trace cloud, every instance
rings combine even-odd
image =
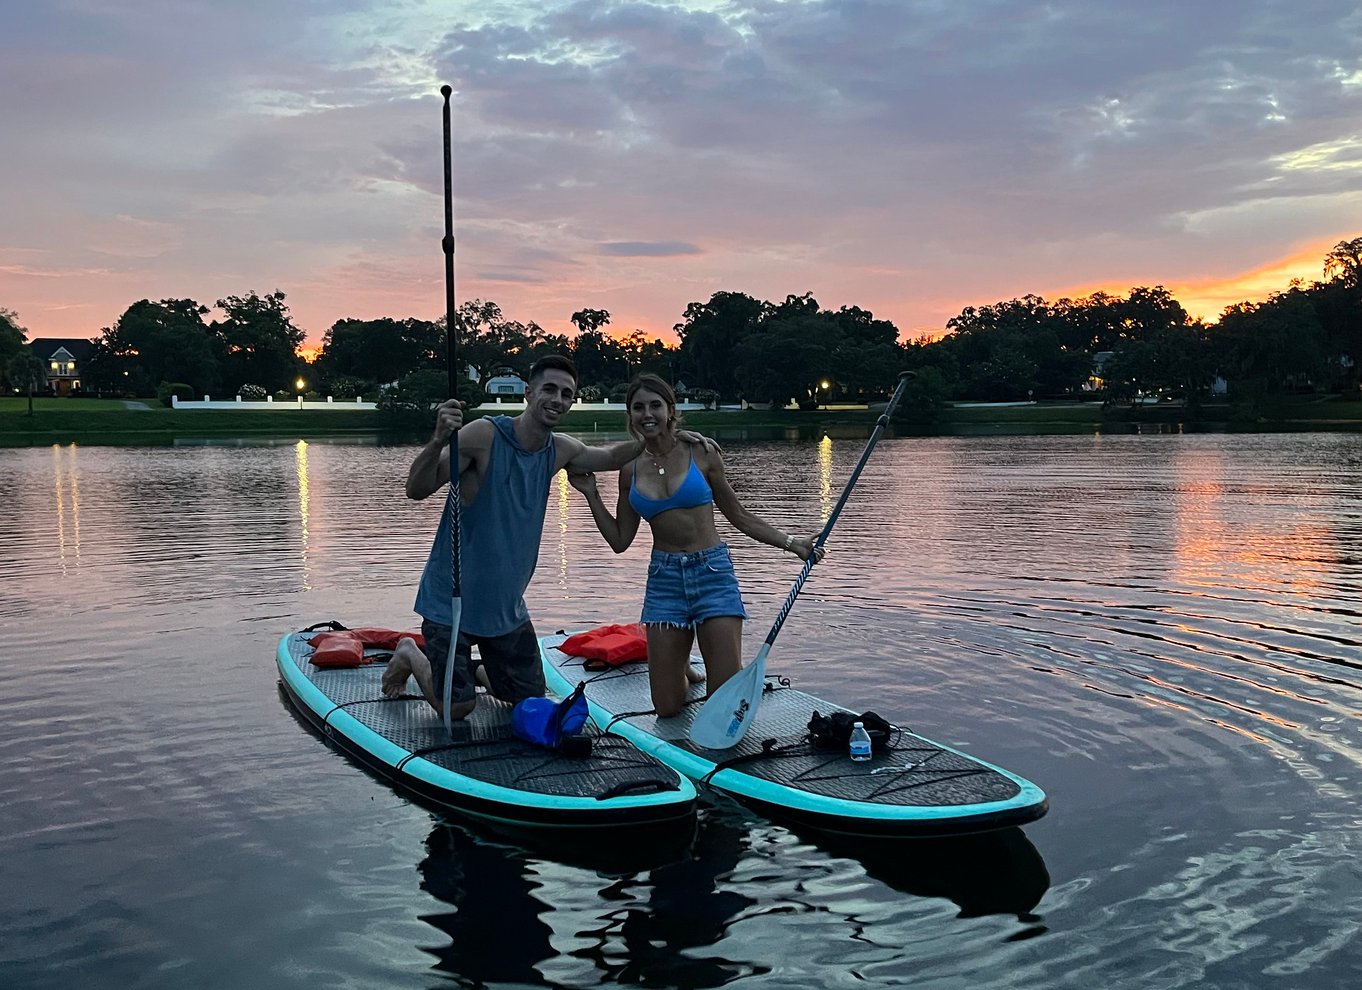
[[[545,276],[536,275],[519,272],[512,272],[496,270],[482,270],[479,275],[479,281],[489,283],[504,283],[537,285],[546,282]]]
[[[1349,237],[1362,154],[1362,15],[1344,2],[1259,0],[1098,4],[1077,0],[902,3],[898,0],[744,0],[699,2],[335,0],[293,6],[254,0],[68,0],[7,10],[0,55],[0,132],[8,137],[0,249],[42,252],[41,270],[105,271],[72,291],[84,319],[102,296],[109,323],[132,300],[119,294],[211,297],[278,285],[312,330],[379,305],[432,316],[443,308],[438,285],[443,185],[438,84],[451,82],[455,209],[462,288],[545,325],[589,304],[653,329],[670,327],[689,303],[723,288],[776,298],[811,290],[826,305],[862,305],[908,329],[942,324],[962,307],[1070,285],[1182,284],[1265,269],[1310,245]],[[13,264],[0,270],[0,303],[60,320],[61,293],[36,294]]]
[[[701,249],[693,244],[678,242],[647,242],[626,241],[606,243],[600,246],[600,253],[611,256],[632,257],[671,257],[675,256],[701,254]]]

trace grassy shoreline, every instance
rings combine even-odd
[[[393,425],[377,412],[349,410],[177,410],[151,405],[144,409],[128,409],[123,403],[103,400],[36,399],[34,415],[28,416],[26,399],[0,398],[0,446],[36,446],[71,443],[95,445],[155,444],[194,439],[299,439],[361,437],[393,442],[417,441],[429,427]],[[1250,421],[1234,421],[1227,406],[1205,407],[1198,418],[1190,421],[1181,407],[1166,405],[1104,411],[1097,403],[1046,403],[1000,406],[953,406],[944,411],[941,422],[923,427],[895,425],[900,432],[938,434],[1014,434],[1206,430],[1263,431],[1362,430],[1362,401],[1311,400],[1280,403],[1264,417]],[[686,425],[723,439],[757,439],[868,435],[879,412],[855,407],[812,410],[699,411],[685,414]],[[565,417],[562,430],[576,433],[623,434],[624,413],[575,410]]]

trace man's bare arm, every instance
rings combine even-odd
[[[620,470],[642,454],[644,445],[642,440],[632,439],[605,446],[587,446],[574,438],[555,434],[560,442],[559,466],[574,474]],[[719,451],[719,446],[714,440],[688,430],[681,430],[677,435],[679,441],[694,444],[702,444],[707,451]]]
[[[422,447],[411,464],[406,485],[406,495],[413,500],[423,499],[436,492],[450,481],[448,441],[457,430],[460,436],[459,453],[459,466],[460,476],[478,457],[479,451],[488,448],[491,440],[491,425],[485,420],[476,420],[466,427],[462,426],[462,407],[456,400],[450,400],[439,407],[435,429],[430,440]]]
[[[605,446],[588,446],[572,437],[555,434],[559,444],[559,466],[573,473],[580,474],[618,470],[628,464],[642,453],[643,445],[642,440],[632,439]]]
[[[421,500],[436,492],[447,482],[449,477],[448,462],[448,447],[446,443],[432,438],[420,450],[410,465],[406,486],[407,498],[415,500]]]

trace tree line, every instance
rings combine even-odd
[[[929,388],[949,398],[999,401],[1070,396],[1088,383],[1097,386],[1106,402],[1119,403],[1149,394],[1182,397],[1195,409],[1219,378],[1232,400],[1250,403],[1292,391],[1343,391],[1357,389],[1362,351],[1362,237],[1337,244],[1324,259],[1324,279],[1306,284],[1299,280],[1260,303],[1242,302],[1226,308],[1214,325],[1191,317],[1163,286],[1133,288],[1126,297],[1102,293],[1079,299],[1051,302],[1033,295],[979,308],[970,307],[948,322],[950,334],[937,341],[917,340],[907,345],[909,366],[919,370],[920,388]]]
[[[856,306],[826,309],[809,293],[774,302],[727,290],[686,306],[672,345],[635,330],[620,337],[608,333],[609,311],[586,308],[571,314],[572,336],[507,318],[495,302],[476,299],[461,303],[455,313],[461,398],[480,402],[489,379],[506,371],[520,375],[543,353],[566,353],[578,363],[583,399],[619,397],[634,374],[652,371],[706,399],[814,406],[831,401],[867,401],[885,396],[905,368],[918,372],[903,407],[923,419],[947,400],[1007,401],[1075,397],[1096,386],[1107,402],[1118,403],[1153,394],[1179,396],[1195,407],[1221,378],[1233,399],[1252,401],[1290,391],[1356,389],[1362,353],[1362,237],[1337,244],[1324,259],[1323,278],[1229,307],[1213,325],[1191,317],[1163,286],[1134,287],[1125,295],[1104,293],[1052,302],[1034,295],[965,310],[948,322],[946,336],[901,342],[897,326]],[[448,393],[445,319],[340,319],[326,331],[316,360],[309,364],[296,353],[306,334],[294,324],[281,292],[228,297],[215,303],[223,318],[207,321],[208,308],[188,298],[136,302],[96,339],[82,377],[86,389],[108,394],[295,394],[300,379],[307,393],[376,397],[395,405],[421,409]],[[26,339],[14,313],[0,309],[0,372],[10,367]],[[25,372],[16,365],[6,381],[13,386]]]

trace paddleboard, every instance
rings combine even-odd
[[[689,725],[705,696],[705,685],[691,685],[689,702],[678,716],[663,719],[652,714],[646,663],[632,663],[598,672],[585,671],[582,659],[566,655],[557,648],[568,637],[560,634],[539,639],[549,691],[564,692],[584,680],[593,718],[607,734],[618,735],[688,777],[730,795],[771,818],[833,834],[876,837],[957,835],[1018,826],[1041,818],[1049,806],[1042,790],[1019,776],[901,728],[887,751],[876,751],[868,762],[852,762],[847,751],[816,748],[808,738],[808,725],[815,711],[826,715],[847,709],[791,688],[785,680],[768,676],[754,723],[737,746],[721,751],[702,749],[689,741]]]
[[[344,669],[320,669],[309,662],[311,632],[285,634],[278,645],[277,664],[284,693],[295,708],[321,735],[374,773],[424,802],[498,825],[568,830],[681,825],[691,826],[697,794],[690,780],[620,737],[604,734],[588,723],[593,745],[588,756],[565,755],[515,738],[509,725],[512,706],[482,694],[470,718],[455,722],[452,738],[438,714],[419,696],[387,699],[381,693],[382,662]]]

